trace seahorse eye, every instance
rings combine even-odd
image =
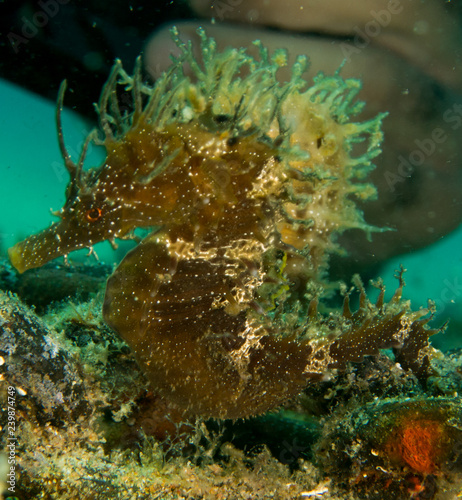
[[[85,215],[87,220],[91,222],[96,222],[102,215],[102,211],[101,209],[97,207],[93,207],[87,211]]]

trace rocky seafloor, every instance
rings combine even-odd
[[[346,371],[311,386],[284,407],[263,416],[232,422],[189,418],[152,392],[127,346],[102,322],[101,311],[105,281],[112,268],[103,265],[67,267],[53,264],[18,275],[4,261],[0,265],[0,354],[2,451],[0,462],[3,494],[3,498],[34,499],[190,499],[298,499],[309,498],[336,499],[454,499],[462,496],[462,349],[435,354],[432,360],[433,374],[425,380],[419,380],[410,372],[404,371],[389,352],[348,367]]]

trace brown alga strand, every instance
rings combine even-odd
[[[411,313],[400,292],[386,305],[382,295],[375,307],[369,303],[361,286],[360,310],[352,314],[346,301],[343,314],[319,315],[315,290],[322,288],[329,254],[341,251],[335,239],[344,229],[359,228],[369,233],[380,229],[368,226],[354,201],[374,198],[376,188],[363,180],[373,167],[372,161],[380,152],[382,114],[369,121],[355,122],[350,119],[362,110],[364,104],[356,99],[361,84],[357,80],[319,74],[310,87],[302,76],[307,66],[306,57],[298,57],[286,84],[276,80],[277,69],[287,64],[287,52],[278,49],[271,57],[258,41],[259,58],[250,57],[243,48],[217,52],[215,42],[200,29],[202,61],[195,60],[191,45],[182,43],[175,29],[171,33],[182,53],[152,87],[142,82],[139,61],[132,78],[117,60],[97,106],[104,138],[89,137],[105,145],[107,160],[97,169],[83,170],[86,146],[77,164],[71,160],[63,142],[60,118],[64,86],[59,98],[58,123],[61,151],[71,178],[59,222],[9,249],[11,262],[21,272],[100,241],[134,237],[134,230],[144,227],[153,231],[123,259],[107,284],[103,314],[106,321],[130,345],[154,389],[188,411],[206,416],[234,418],[266,412],[302,390],[310,381],[322,379],[332,370],[388,347],[415,346],[408,349],[421,367],[429,330],[425,329],[422,316],[427,310]],[[123,111],[116,97],[120,85],[133,94],[133,111]],[[193,72],[191,77],[185,75],[185,65]]]

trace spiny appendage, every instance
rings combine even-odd
[[[306,159],[292,160],[289,165],[300,174],[292,184],[290,194],[292,205],[288,205],[291,218],[297,212],[297,219],[305,225],[312,224],[311,237],[319,240],[311,242],[313,246],[322,246],[328,251],[339,251],[332,241],[321,240],[320,235],[339,233],[347,229],[359,228],[367,232],[383,230],[371,226],[364,221],[361,211],[356,208],[355,198],[363,201],[375,198],[376,192],[375,187],[364,180],[374,167],[372,160],[381,153],[380,145],[383,138],[381,126],[385,113],[381,113],[374,118],[363,122],[352,122],[352,118],[363,109],[364,103],[356,99],[361,87],[359,80],[341,78],[338,71],[334,76],[326,76],[320,73],[314,79],[314,84],[302,93],[294,93],[288,96],[282,107],[286,122],[290,124],[291,132],[290,143],[308,153]],[[309,181],[314,187],[308,187]]]
[[[64,96],[67,86],[66,79],[60,85],[56,110],[56,120],[58,135],[58,142],[61,154],[66,168],[70,176],[70,188],[67,189],[76,191],[82,187],[85,184],[83,166],[87,151],[91,141],[96,138],[96,131],[92,131],[87,137],[83,146],[78,163],[75,164],[70,155],[65,145],[62,123],[62,116]]]
[[[360,294],[359,308],[355,313],[351,312],[349,304],[349,293],[345,294],[342,318],[343,323],[338,330],[343,331],[330,347],[328,352],[334,361],[330,364],[330,368],[344,368],[347,362],[360,362],[365,355],[376,355],[380,349],[393,348],[396,359],[404,369],[411,369],[415,374],[423,379],[430,373],[429,359],[434,351],[428,344],[428,338],[444,329],[446,325],[436,329],[426,328],[427,323],[434,317],[434,306],[430,301],[427,308],[422,308],[417,311],[411,311],[409,301],[402,301],[402,295],[404,284],[403,274],[405,271],[402,266],[397,276],[400,284],[389,303],[384,303],[384,296],[385,290],[380,279],[374,284],[380,291],[377,301],[373,305],[368,299],[358,275],[354,279],[354,283]]]
[[[326,77],[316,85],[328,83],[327,88],[337,98],[331,99],[327,91],[312,94],[316,86],[302,94],[296,93],[288,96],[282,107],[284,118],[292,130],[289,140],[292,148],[305,152],[305,157],[285,154],[287,168],[285,187],[286,197],[279,197],[279,219],[275,222],[283,242],[299,250],[309,249],[313,267],[322,271],[328,254],[341,251],[335,240],[336,236],[347,229],[358,228],[368,233],[384,230],[367,224],[356,204],[357,199],[365,200],[374,198],[376,194],[374,186],[363,179],[373,166],[371,160],[380,153],[379,145],[381,138],[380,128],[382,115],[364,123],[340,123],[336,117],[334,103],[343,109],[342,113],[357,111],[353,105],[345,106],[343,99],[349,103],[357,89],[352,83],[337,76],[330,78]],[[366,152],[358,156],[350,144],[366,141]]]
[[[323,293],[322,288],[310,282],[310,292],[293,300],[294,282],[290,282],[281,269],[279,282],[271,274],[270,288],[273,292],[272,296],[274,307],[266,308],[264,315],[259,316],[262,323],[266,322],[267,331],[272,331],[272,336],[296,335],[299,345],[309,345],[312,353],[306,362],[305,373],[322,376],[332,369],[344,369],[348,362],[360,362],[365,356],[378,354],[380,349],[393,348],[396,360],[406,369],[410,369],[423,380],[430,373],[429,359],[434,352],[428,342],[429,337],[443,330],[445,325],[438,329],[429,329],[426,325],[434,316],[434,306],[430,301],[427,307],[412,312],[409,301],[401,300],[404,284],[403,274],[405,270],[402,267],[396,277],[399,281],[399,286],[388,303],[384,301],[385,289],[381,280],[372,283],[380,292],[375,304],[371,303],[358,275],[353,278],[354,287],[347,291],[343,286],[344,302],[342,312],[332,311],[327,315],[318,313],[317,308]],[[359,292],[359,308],[353,313],[350,308],[350,294],[355,290]]]
[[[188,123],[196,119],[210,130],[225,131],[232,136],[245,136],[259,131],[259,135],[263,135],[278,114],[283,94],[288,88],[298,84],[295,75],[301,70],[294,70],[294,76],[290,82],[283,86],[278,85],[275,74],[278,68],[286,64],[287,58],[285,51],[276,51],[270,61],[266,50],[260,44],[260,53],[261,57],[258,61],[246,54],[245,49],[228,49],[223,52],[217,52],[215,40],[207,37],[202,29],[198,30],[201,40],[201,64],[195,59],[191,42],[186,44],[181,41],[175,27],[171,35],[181,51],[180,57],[173,58],[173,63],[152,86],[142,83],[140,58],[137,62],[133,78],[129,76],[122,67],[121,62],[117,61],[105,86],[97,108],[107,139],[114,139],[124,134],[127,129],[145,123],[152,123],[157,130],[161,130],[171,123]],[[117,85],[125,86],[125,90],[132,92],[134,107],[133,112],[123,114],[115,92]],[[193,71],[192,79],[185,75],[185,64]],[[249,74],[242,78],[237,77],[242,70]],[[295,67],[304,66],[302,57]]]
[[[180,57],[172,57],[173,63],[152,86],[142,83],[141,60],[137,60],[134,75],[130,77],[123,68],[121,62],[117,61],[105,86],[97,109],[107,138],[121,137],[128,129],[147,122],[153,124],[160,131],[170,123],[188,123],[196,119],[211,131],[226,132],[231,136],[240,137],[258,132],[259,137],[268,135],[280,142],[299,127],[284,116],[284,102],[290,102],[293,96],[302,95],[304,100],[322,108],[337,123],[348,126],[345,137],[347,149],[369,135],[373,136],[365,154],[351,163],[364,165],[379,153],[381,114],[374,120],[361,123],[349,123],[349,119],[361,111],[364,103],[355,100],[361,84],[356,79],[341,79],[338,73],[330,77],[319,74],[314,80],[314,85],[302,94],[301,91],[310,84],[302,77],[308,66],[307,56],[298,56],[291,69],[291,76],[288,82],[280,83],[276,76],[278,69],[287,65],[288,56],[286,50],[278,49],[270,56],[267,49],[258,41],[253,42],[259,49],[259,55],[257,59],[247,54],[245,49],[230,48],[218,53],[214,38],[207,37],[203,29],[197,29],[201,40],[201,52],[200,61],[196,60],[191,41],[186,44],[181,41],[177,29],[173,27],[172,36],[181,52]],[[127,103],[120,103],[115,91],[119,84],[132,93],[133,111],[127,112]],[[291,155],[307,156],[307,151],[292,144],[290,151]],[[185,74],[185,66],[192,72],[191,77]],[[349,173],[349,177],[358,176],[358,171]]]

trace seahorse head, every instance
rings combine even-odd
[[[100,168],[84,170],[83,164],[89,143],[96,138],[96,131],[90,134],[83,148],[79,163],[74,163],[66,149],[63,138],[61,119],[63,97],[66,85],[63,81],[59,95],[57,111],[58,139],[65,165],[71,177],[65,192],[66,201],[62,209],[52,213],[60,219],[46,229],[18,243],[9,249],[10,261],[19,272],[38,267],[59,256],[66,255],[72,251],[86,247],[91,249],[94,244],[104,240],[112,240],[128,233],[131,227],[124,216],[130,207],[124,207],[123,198],[124,184],[128,184],[122,172],[114,177],[114,170],[109,154],[106,161]]]
[[[98,175],[87,175],[87,172],[79,171],[71,180],[67,188],[65,206],[59,211],[53,213],[60,218],[48,228],[18,243],[9,249],[9,255],[12,263],[19,272],[38,267],[59,256],[66,255],[74,250],[87,247],[91,248],[95,243],[116,237],[123,231],[120,224],[121,204],[107,199],[98,187]]]

